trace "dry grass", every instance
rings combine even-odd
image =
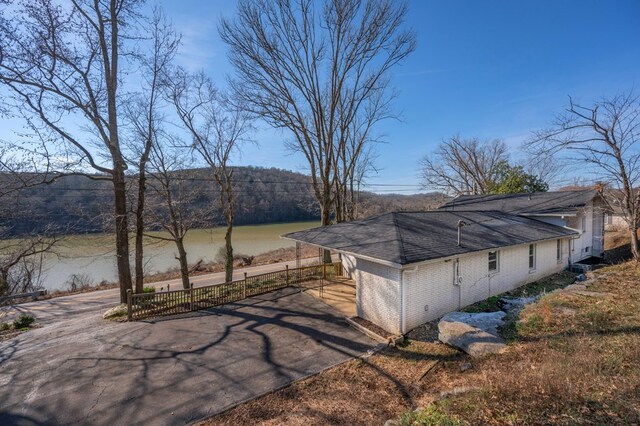
[[[640,424],[640,271],[632,262],[604,268],[597,272],[589,291],[604,293],[597,297],[557,292],[548,295],[522,312],[513,341],[505,354],[472,361],[467,357],[441,344],[410,341],[405,347],[391,348],[364,361],[354,360],[279,391],[239,406],[207,421],[206,425],[257,424],[305,424],[381,424],[390,418],[398,418],[403,425],[416,424],[452,425],[460,424],[517,425],[630,424]],[[420,377],[436,361],[440,361],[424,379]],[[460,366],[470,361],[473,367],[462,372]],[[417,414],[412,412],[415,407],[427,407]]]
[[[602,298],[566,293],[554,293],[543,298],[540,302],[525,309],[518,324],[516,340],[505,355],[486,359],[477,363],[471,373],[462,375],[454,369],[444,368],[434,375],[434,385],[479,386],[481,390],[436,403],[439,411],[464,424],[640,424],[640,275],[640,271],[632,262],[603,269],[598,272],[590,291],[606,293]]]

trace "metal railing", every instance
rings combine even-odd
[[[245,278],[227,283],[198,287],[186,289],[149,293],[133,294],[128,290],[128,321],[147,318],[172,315],[204,309],[239,301],[244,299],[284,288],[290,286],[297,286],[307,281],[342,276],[342,262],[336,262],[290,269],[288,266],[283,270],[250,276],[245,273]]]

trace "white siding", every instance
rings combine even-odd
[[[568,262],[568,239],[563,240],[562,260],[558,262],[556,256],[556,240],[537,243],[536,254],[536,269],[530,271],[528,262],[529,244],[499,250],[499,272],[488,274],[488,251],[458,257],[460,278],[458,287],[454,285],[454,270],[456,259],[431,263],[419,266],[416,270],[410,268],[404,272],[404,278],[406,330],[410,330],[423,323],[437,318],[447,313],[487,298],[516,288],[564,269]]]
[[[401,298],[400,285],[400,269],[390,267],[358,258],[356,262],[356,297],[357,313],[359,317],[370,321],[388,331],[394,333],[400,333]]]
[[[580,236],[571,240],[571,251],[570,249],[571,262],[575,263],[576,262],[591,256],[591,249],[593,244],[592,230],[593,226],[592,221],[588,220],[585,221],[586,226],[584,232],[582,226],[583,218],[593,217],[591,208],[590,206],[578,212],[576,217],[567,218],[567,226],[581,232]]]

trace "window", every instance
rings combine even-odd
[[[605,222],[606,224],[611,225],[613,223],[612,219],[612,215],[610,214],[605,214]]]
[[[582,231],[585,232],[586,230],[586,216],[582,216],[581,223]]]
[[[562,240],[558,239],[557,242],[557,254],[556,252],[557,261],[559,264],[562,260],[562,254],[563,256],[562,249]]]
[[[586,246],[584,250],[585,250],[585,253],[589,253],[590,247],[588,246]]]
[[[489,273],[494,273],[499,271],[499,252],[497,251],[490,251],[488,254],[488,267]]]
[[[535,270],[536,264],[536,244],[530,244],[529,247],[529,269],[531,270]]]

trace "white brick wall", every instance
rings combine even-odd
[[[350,255],[341,254],[341,257],[345,276],[346,276],[352,279],[356,279],[356,258]]]
[[[356,284],[356,299],[358,316],[370,321],[388,331],[394,333],[400,333],[400,312],[401,308],[400,287],[400,269],[390,267],[358,258],[356,262],[356,270],[355,274]]]
[[[537,243],[535,270],[530,271],[528,265],[529,244],[499,250],[499,272],[490,275],[488,271],[488,251],[463,256],[459,258],[460,287],[453,285],[455,260],[441,261],[419,266],[416,271],[409,267],[404,273],[406,331],[426,322],[437,318],[447,313],[497,294],[514,289],[523,285],[564,269],[568,262],[568,239],[563,241],[562,259],[559,264],[556,258],[556,240]]]

